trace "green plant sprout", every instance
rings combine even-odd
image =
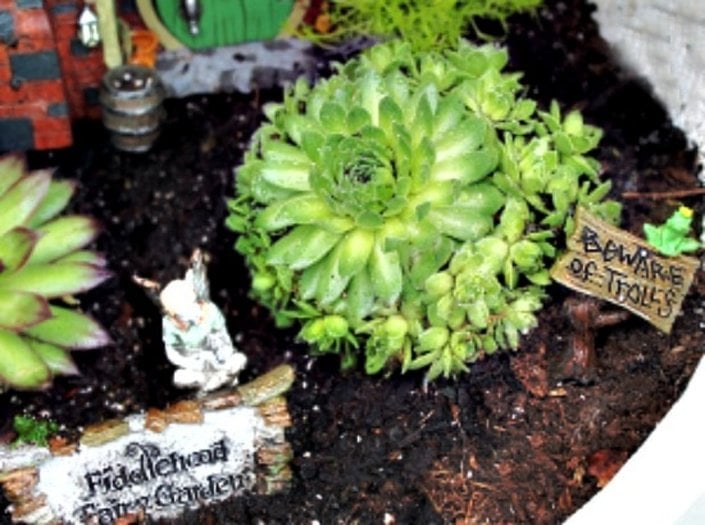
[[[328,13],[331,29],[330,33],[317,33],[309,28],[303,28],[301,33],[304,37],[319,43],[338,41],[361,36],[373,36],[385,39],[399,38],[409,43],[415,51],[450,48],[456,47],[464,32],[470,27],[479,35],[485,37],[477,27],[476,22],[479,18],[493,19],[505,27],[507,18],[514,13],[533,10],[542,4],[542,0],[330,0]]]
[[[301,323],[300,337],[317,353],[340,353],[343,366],[351,366],[363,354],[367,373],[376,373],[400,363],[403,371],[426,368],[428,380],[468,370],[468,364],[499,349],[518,348],[520,335],[535,326],[546,286],[550,283],[548,268],[556,255],[556,233],[573,228],[572,214],[577,203],[614,222],[620,213],[618,203],[603,200],[611,184],[598,182],[598,162],[586,154],[598,144],[601,133],[574,111],[562,116],[555,102],[548,112],[537,111],[535,102],[520,96],[519,74],[501,72],[508,59],[506,51],[489,45],[478,47],[465,43],[453,51],[415,53],[407,42],[394,41],[376,46],[341,67],[336,75],[311,87],[302,79],[287,93],[283,102],[265,107],[267,120],[256,133],[236,176],[237,197],[229,201],[228,227],[240,234],[235,247],[244,256],[252,275],[252,295],[269,308],[280,326]]]
[[[693,217],[693,210],[684,206],[680,206],[664,224],[658,226],[650,224],[644,224],[644,231],[648,242],[661,253],[668,256],[677,256],[682,254],[696,251],[701,247],[701,243],[696,239],[689,237],[691,229],[691,225]]]
[[[77,369],[69,354],[69,350],[94,348],[108,344],[110,339],[95,320],[69,306],[78,302],[71,295],[91,289],[111,275],[105,268],[105,259],[83,248],[97,236],[99,229],[95,219],[78,215],[58,216],[68,203],[75,189],[74,182],[52,180],[52,173],[46,170],[27,173],[24,163],[18,157],[0,157],[0,387],[10,386],[21,389],[34,389],[48,386],[53,376],[59,374],[77,374]]]
[[[17,435],[12,444],[16,446],[23,444],[32,444],[42,446],[48,445],[48,438],[58,432],[59,427],[56,422],[48,420],[38,420],[31,416],[23,415],[16,415],[13,420],[13,427]]]

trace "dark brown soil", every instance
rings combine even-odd
[[[561,522],[598,490],[598,477],[621,463],[637,448],[685,387],[704,346],[702,305],[705,282],[699,277],[685,304],[685,311],[668,337],[638,318],[599,332],[599,366],[595,380],[588,385],[556,383],[551,373],[566,351],[569,325],[560,312],[569,291],[554,285],[538,329],[524,339],[520,353],[489,358],[457,381],[437,381],[423,391],[421,375],[367,377],[360,370],[341,376],[336,359],[308,358],[292,332],[277,331],[267,313],[247,298],[248,274],[233,247],[235,236],[224,228],[225,198],[233,193],[233,170],[260,118],[261,103],[281,96],[274,92],[212,96],[167,102],[168,122],[155,150],[145,155],[119,154],[109,147],[105,133],[96,122],[79,125],[75,147],[64,152],[31,154],[32,166],[58,165],[58,176],[76,178],[82,183],[74,208],[103,220],[105,231],[97,245],[110,259],[115,278],[83,298],[81,304],[103,322],[115,339],[114,347],[75,355],[83,376],[57,379],[52,390],[40,393],[9,393],[1,396],[0,420],[8,437],[12,415],[21,411],[57,420],[68,433],[86,424],[165,404],[188,395],[170,386],[172,370],[162,350],[159,311],[129,279],[134,273],[164,282],[182,275],[192,248],[201,246],[209,253],[212,292],[251,365],[243,381],[286,361],[297,368],[297,382],[288,397],[294,424],[288,433],[295,452],[292,490],[276,497],[247,496],[185,516],[178,524],[393,523],[403,524],[478,523],[556,524]],[[555,97],[563,108],[580,108],[589,120],[606,131],[598,155],[618,199],[622,191],[681,189],[696,186],[694,153],[645,85],[614,63],[583,0],[549,1],[538,16],[515,17],[507,38],[513,69],[524,71],[529,93],[545,106]],[[625,203],[624,226],[638,234],[644,220],[663,221],[675,203],[632,200]],[[699,199],[686,199],[684,203],[703,211]]]

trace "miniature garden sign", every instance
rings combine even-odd
[[[245,385],[197,399],[178,402],[164,410],[150,409],[145,414],[133,415],[121,420],[107,421],[87,428],[76,443],[56,438],[49,447],[29,446],[3,450],[0,456],[0,484],[10,502],[13,521],[34,524],[54,523],[75,524],[89,523],[112,524],[122,517],[172,518],[186,511],[250,491],[269,495],[286,487],[291,475],[288,464],[292,451],[284,436],[284,429],[292,424],[282,395],[292,384],[294,376],[292,367],[283,365]]]
[[[568,241],[568,251],[555,263],[550,275],[557,281],[580,292],[595,296],[621,306],[644,318],[666,333],[670,333],[672,325],[691,284],[700,262],[691,257],[662,257],[644,241],[626,232],[601,221],[583,208],[578,208],[575,231]]]

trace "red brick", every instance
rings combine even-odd
[[[31,9],[29,10],[19,10],[15,12],[15,26],[17,34],[24,34],[32,36],[51,34],[51,28],[45,10]]]
[[[35,149],[49,149],[66,147],[72,144],[72,137],[70,121],[67,117],[52,118],[43,116],[33,119]]]
[[[75,23],[68,25],[64,25],[54,26],[54,34],[57,42],[61,42],[68,41],[73,38],[77,36],[77,27]]]
[[[9,53],[30,53],[44,51],[52,49],[54,45],[53,39],[42,38],[34,36],[24,35],[18,37],[17,45]]]
[[[47,103],[58,102],[64,101],[66,96],[63,83],[59,80],[46,80],[44,81],[35,81],[23,83],[20,91],[24,94],[27,99],[43,101]]]
[[[85,70],[79,70],[72,72],[72,80],[77,84],[84,87],[99,85],[103,74],[106,69],[103,68],[98,69],[92,68]]]
[[[54,40],[51,28],[45,12],[38,9],[32,9],[28,10],[19,10],[15,11],[15,30],[18,37],[17,52],[29,52],[46,50],[54,48]]]
[[[11,104],[15,105],[24,103],[31,100],[28,95],[25,91],[21,89],[17,90],[11,88],[9,84],[0,84],[0,99],[3,105],[7,105]]]
[[[52,16],[52,25],[57,28],[59,27],[64,28],[73,28],[76,32],[78,21],[78,13],[69,13],[58,16]]]
[[[60,81],[36,81],[32,82],[24,82],[19,89],[14,89],[8,84],[4,83],[0,84],[0,104],[6,105],[11,104],[13,105],[31,103],[40,103],[46,105],[49,103],[61,102],[65,100],[65,95],[63,85]]]
[[[46,112],[46,105],[40,102],[34,102],[28,101],[23,103],[11,104],[13,103],[0,105],[0,118],[11,117],[15,118],[19,117],[36,118],[43,116]]]
[[[67,147],[71,145],[73,141],[70,126],[65,131],[57,133],[47,133],[35,129],[34,145],[36,149],[42,150],[43,149],[55,149]]]
[[[10,68],[8,64],[9,62],[6,56],[3,56],[0,52],[0,86],[5,85],[10,81],[12,77],[12,73]]]
[[[40,131],[43,133],[65,133],[70,130],[70,124],[68,118],[64,117],[45,117],[41,118],[37,118],[33,119],[33,123],[36,133]]]

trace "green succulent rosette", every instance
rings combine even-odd
[[[252,295],[272,310],[278,325],[302,324],[300,336],[316,352],[340,352],[346,366],[362,355],[369,374],[399,362],[404,370],[428,367],[427,378],[457,374],[483,355],[518,346],[520,335],[533,327],[549,279],[548,268],[556,254],[555,237],[561,228],[571,229],[573,209],[579,202],[604,217],[617,218],[619,206],[605,199],[610,184],[598,182],[598,163],[585,154],[595,147],[601,135],[575,111],[562,118],[556,103],[546,112],[537,111],[535,102],[521,97],[519,75],[501,72],[507,61],[507,51],[490,46],[475,47],[464,42],[454,51],[414,53],[408,44],[397,41],[379,45],[340,67],[337,74],[311,87],[302,79],[287,93],[283,102],[265,107],[267,121],[257,131],[236,176],[237,196],[229,201],[228,227],[240,234],[236,246],[252,272]]]
[[[72,307],[74,294],[91,289],[109,277],[104,258],[84,248],[97,237],[99,229],[95,219],[79,215],[60,215],[72,196],[76,185],[67,180],[53,180],[51,172],[45,170],[28,173],[22,160],[9,155],[0,159],[0,388],[36,389],[48,386],[55,375],[79,373],[70,355],[70,351],[99,347],[110,343],[109,335],[92,318]]]

